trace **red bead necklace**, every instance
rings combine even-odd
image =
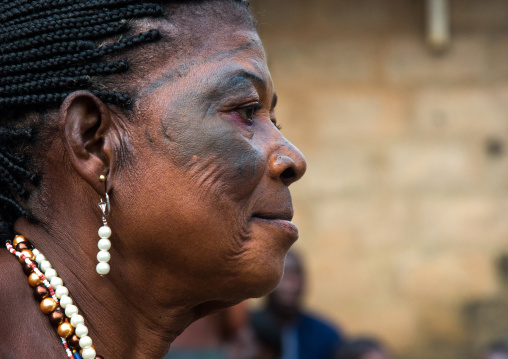
[[[63,285],[63,281],[58,275],[44,255],[36,249],[22,235],[17,235],[12,242],[6,240],[6,246],[9,251],[18,258],[23,267],[23,271],[28,277],[28,282],[34,289],[34,296],[40,303],[40,307],[42,312],[47,315],[50,322],[56,329],[66,353],[68,359],[105,359],[101,356],[96,354],[91,338],[88,335],[88,329],[84,324],[84,318],[78,314],[78,308],[75,306],[67,288]]]

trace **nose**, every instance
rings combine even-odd
[[[285,144],[277,148],[270,157],[269,162],[269,174],[273,179],[282,181],[287,186],[299,180],[305,173],[307,166],[304,156],[299,149],[289,142],[285,140]]]

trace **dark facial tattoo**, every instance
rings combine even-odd
[[[187,81],[193,85],[188,86],[173,99],[165,117],[161,121],[161,133],[172,150],[172,160],[179,166],[189,169],[197,180],[199,187],[203,187],[203,193],[209,193],[208,187],[217,187],[216,193],[229,192],[239,196],[243,196],[254,189],[255,185],[263,174],[266,155],[263,148],[255,145],[252,139],[260,129],[255,122],[250,126],[236,122],[231,119],[231,114],[236,109],[247,104],[261,101],[260,91],[266,91],[266,82],[259,76],[237,66],[225,67],[219,63],[216,70],[206,78],[201,78],[197,81]]]
[[[239,53],[259,44],[257,40],[252,40],[237,48],[232,50],[222,51],[204,59],[198,57],[194,60],[180,66],[178,69],[167,72],[160,78],[151,84],[145,89],[138,94],[137,99],[151,93],[157,89],[168,85],[172,82],[177,80],[187,75],[193,67],[226,60],[238,54]]]

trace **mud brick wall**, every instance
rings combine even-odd
[[[370,334],[381,337],[401,359],[471,359],[474,352],[488,341],[502,335],[508,321],[506,293],[497,273],[496,261],[508,248],[508,0],[451,0],[452,39],[450,49],[440,56],[431,52],[425,42],[425,8],[422,0],[252,0],[279,98],[277,114],[285,135],[303,151],[308,161],[308,171],[303,180],[293,186],[296,215],[294,221],[299,225],[301,235],[297,246],[306,259],[309,273],[308,306],[330,316],[350,335]]]

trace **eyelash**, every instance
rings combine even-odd
[[[243,118],[252,123],[253,121],[252,119],[259,110],[263,108],[263,106],[259,104],[254,104],[237,109],[236,112],[240,114]],[[272,122],[276,128],[280,131],[282,128],[274,119]],[[245,110],[245,114],[241,112]]]
[[[258,104],[252,104],[254,105],[250,105],[243,107],[237,109],[236,112],[240,114],[243,118],[251,123],[253,122],[253,118],[255,115],[263,106],[262,106]],[[245,113],[242,112],[244,111]]]

